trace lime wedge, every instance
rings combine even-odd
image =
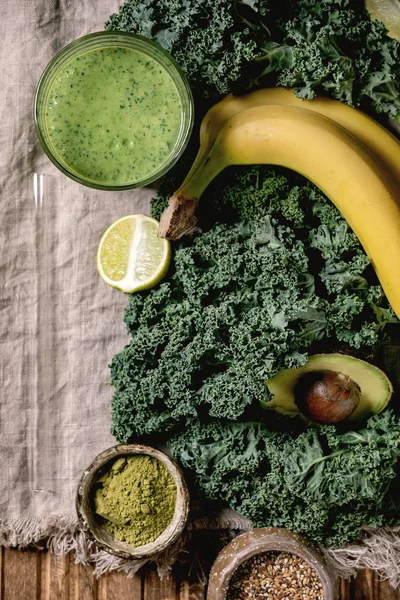
[[[171,253],[170,243],[167,239],[158,237],[159,222],[148,216],[140,214],[133,214],[121,218],[112,224],[104,233],[99,244],[97,254],[97,268],[100,275],[107,284],[124,292],[129,293],[150,288],[156,285],[165,275],[169,265]]]

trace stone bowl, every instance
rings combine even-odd
[[[164,453],[152,447],[138,444],[122,444],[105,450],[94,459],[92,463],[84,472],[78,485],[76,500],[76,506],[79,523],[81,528],[89,538],[93,539],[102,550],[122,558],[131,559],[151,559],[175,544],[185,528],[189,509],[189,493],[182,472],[176,463]],[[171,522],[165,530],[153,542],[136,547],[116,539],[112,535],[106,528],[103,519],[96,514],[93,508],[92,487],[98,476],[107,471],[115,460],[122,457],[127,457],[138,454],[151,456],[161,461],[167,468],[175,481],[177,489],[177,496],[174,514]]]
[[[221,550],[212,567],[209,580],[207,596],[207,600],[226,600],[230,580],[238,568],[242,563],[258,554],[273,551],[286,552],[300,557],[312,566],[322,582],[324,600],[336,600],[337,598],[335,574],[326,563],[321,553],[311,545],[301,536],[283,528],[257,528],[245,533],[237,537]]]

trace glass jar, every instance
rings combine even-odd
[[[36,128],[42,147],[52,162],[66,175],[83,185],[104,190],[122,190],[145,186],[161,177],[176,163],[186,147],[193,125],[193,97],[186,77],[172,57],[156,43],[138,35],[120,32],[97,32],[77,39],[61,50],[50,62],[41,76],[36,93],[34,111]],[[127,61],[128,71],[122,68],[121,60]],[[146,165],[147,156],[149,165],[140,169],[136,164]],[[139,67],[137,81],[133,76]],[[128,100],[121,103],[121,94]],[[171,89],[171,99],[165,92]]]

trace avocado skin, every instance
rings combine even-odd
[[[305,416],[296,404],[295,397],[295,389],[301,377],[310,372],[319,372],[328,370],[346,375],[358,385],[361,391],[359,401],[354,410],[345,420],[355,421],[367,418],[382,411],[387,405],[391,398],[393,391],[392,385],[385,373],[375,366],[367,362],[348,355],[336,354],[318,354],[310,357],[307,363],[301,369],[291,369],[280,371],[266,382],[268,390],[272,396],[271,400],[262,403],[262,409],[273,410],[291,417],[299,416]]]

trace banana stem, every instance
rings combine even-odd
[[[184,184],[171,196],[168,206],[161,215],[159,230],[159,236],[174,240],[180,239],[184,235],[190,233],[196,225],[198,220],[195,214],[199,199],[209,184],[226,166],[223,155],[219,153],[211,151],[208,156],[190,179],[186,178]]]
[[[197,218],[194,214],[198,204],[198,199],[194,197],[192,198],[187,198],[176,193],[170,197],[168,206],[161,215],[158,235],[172,240],[176,240],[193,230],[197,223]]]

